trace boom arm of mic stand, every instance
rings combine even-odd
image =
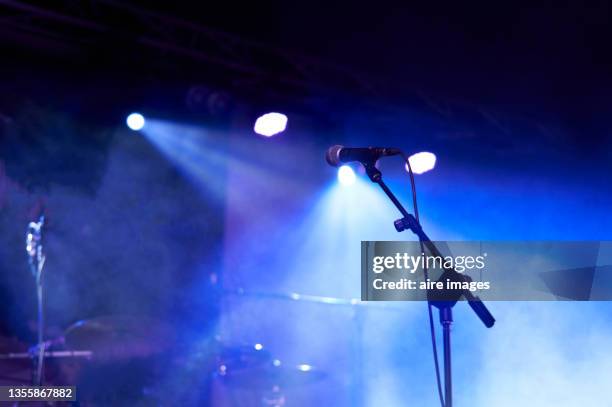
[[[395,222],[395,227],[398,232],[409,229],[418,236],[419,240],[424,243],[433,256],[439,257],[443,257],[438,249],[425,233],[420,225],[414,216],[408,213],[401,203],[393,193],[383,181],[381,172],[375,167],[375,163],[364,163],[367,174],[373,183],[378,184],[400,212],[403,218]],[[474,295],[468,290],[464,290],[462,293],[472,309],[487,328],[491,328],[495,324],[495,319],[480,299],[480,298]]]

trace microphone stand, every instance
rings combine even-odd
[[[43,271],[45,260],[42,244],[42,231],[45,219],[44,215],[41,215],[38,222],[29,222],[26,238],[26,250],[28,255],[30,268],[31,272],[35,278],[37,297],[37,330],[38,340],[37,346],[33,348],[32,355],[34,362],[33,384],[40,387],[43,383],[44,367],[44,358],[46,354],[46,344],[44,340],[44,313],[43,290]]]
[[[439,310],[440,320],[443,330],[444,364],[444,378],[445,390],[444,407],[452,407],[452,379],[451,356],[451,339],[450,328],[453,322],[452,313],[452,308],[463,295],[470,306],[486,327],[490,328],[494,325],[495,320],[482,301],[468,290],[449,292],[435,293],[429,290],[427,294],[428,301]],[[403,216],[393,223],[398,233],[408,229],[418,236],[420,242],[436,257],[443,257],[441,253],[424,231],[415,217],[407,212],[403,206],[382,179],[382,173],[375,166],[376,161],[362,162],[371,181],[379,185]],[[447,268],[440,278],[441,282],[447,279],[454,281],[471,281],[470,277],[459,273],[451,268]]]

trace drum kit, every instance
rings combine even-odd
[[[209,346],[209,359],[197,354],[191,354],[191,361],[183,355],[176,355],[176,336],[167,324],[150,318],[140,318],[124,316],[106,316],[73,323],[60,337],[45,342],[44,356],[46,361],[43,373],[44,385],[77,386],[82,405],[117,405],[133,400],[148,400],[147,405],[166,405],[162,401],[172,396],[155,387],[163,387],[163,372],[174,369],[183,370],[195,360],[202,364],[199,371],[204,373],[197,385],[203,388],[210,382],[214,381],[230,389],[248,390],[259,399],[261,406],[276,407],[287,405],[284,389],[306,385],[325,379],[326,375],[310,365],[286,366],[260,344],[231,346],[215,341]],[[33,360],[38,356],[37,346],[29,347],[13,339],[0,339],[0,385],[32,385]]]
[[[78,321],[53,338],[44,340],[43,312],[39,312],[39,339],[36,345],[28,346],[15,339],[0,338],[0,386],[44,385],[49,386],[76,386],[79,406],[134,405],[177,405],[177,395],[174,389],[181,386],[181,372],[189,372],[200,377],[184,380],[193,388],[182,391],[194,393],[182,405],[210,405],[211,387],[218,384],[233,392],[250,392],[249,405],[271,407],[291,405],[284,390],[318,382],[327,378],[325,374],[309,364],[287,365],[277,358],[261,344],[229,345],[216,338],[205,345],[205,349],[192,352],[178,339],[177,330],[167,323],[150,317],[118,315],[104,316]],[[42,216],[38,222],[32,222],[28,228],[27,249],[32,272],[36,279],[39,298],[39,311],[42,311],[42,273],[44,262],[41,231],[45,220]],[[228,406],[246,405],[244,402],[229,401]],[[286,298],[296,300],[295,293]],[[66,405],[59,402],[44,405]]]

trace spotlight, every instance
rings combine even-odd
[[[428,152],[420,152],[410,156],[408,160],[412,169],[413,173],[418,174],[422,174],[433,169],[436,163],[436,157],[434,153]],[[408,172],[408,164],[406,164],[406,169]]]
[[[338,181],[343,185],[348,186],[354,184],[356,180],[356,178],[355,174],[353,170],[350,166],[346,165],[342,165],[338,170]]]
[[[258,118],[255,123],[254,128],[255,133],[259,134],[266,137],[270,137],[279,133],[283,132],[286,128],[288,120],[287,116],[281,113],[272,112],[263,115]]]
[[[129,114],[126,120],[127,125],[131,130],[136,131],[141,130],[145,125],[145,119],[143,115],[139,113],[132,113],[130,114]]]

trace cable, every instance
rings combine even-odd
[[[427,301],[428,307],[428,313],[434,361],[437,386],[441,407],[445,407],[445,401],[443,397],[441,380],[436,340],[435,327],[433,319],[432,305],[430,301]],[[417,223],[420,223],[415,182],[414,178],[414,174],[411,167],[408,156],[402,151],[402,155],[408,169],[410,179],[412,195],[413,206]],[[423,266],[425,279],[428,280],[428,271],[426,261]],[[419,239],[421,253],[424,253],[424,247],[423,242]]]

